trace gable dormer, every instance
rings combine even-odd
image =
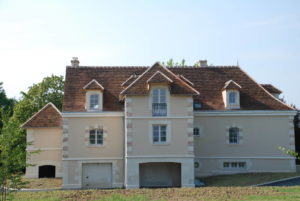
[[[222,90],[222,95],[225,108],[226,109],[240,109],[240,90],[242,87],[234,81],[232,80],[230,80],[226,82]]]
[[[84,89],[86,94],[85,99],[85,109],[88,111],[102,111],[103,107],[103,93],[104,87],[98,82],[94,79],[87,84],[82,88]]]

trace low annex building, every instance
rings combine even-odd
[[[51,102],[23,125],[27,130],[27,140],[34,142],[26,150],[40,149],[41,152],[27,160],[37,165],[26,169],[26,177],[63,176],[63,188],[116,188],[163,187],[167,186],[194,187],[194,177],[222,174],[253,172],[296,172],[295,158],[286,155],[279,150],[279,146],[295,150],[294,126],[293,121],[296,111],[278,99],[281,91],[270,85],[262,85],[257,83],[238,66],[208,66],[204,60],[199,67],[188,66],[180,67],[167,67],[157,62],[149,67],[112,67],[108,66],[98,67],[80,66],[78,59],[74,58],[71,66],[67,66],[63,106],[61,114]]]

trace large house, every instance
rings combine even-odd
[[[113,188],[123,187],[128,188],[172,186],[193,187],[195,177],[223,174],[254,172],[296,172],[295,159],[283,153],[278,147],[282,146],[294,150],[295,146],[293,121],[296,111],[277,98],[281,91],[270,85],[259,84],[238,66],[207,66],[206,61],[201,61],[199,66],[167,67],[157,63],[149,67],[89,66],[79,66],[79,62],[75,57],[66,68],[66,78],[62,113],[49,103],[22,126],[27,129],[27,140],[34,143],[27,147],[27,151],[42,150],[39,154],[32,155],[27,162],[37,165],[26,167],[26,177],[63,177],[63,188]]]

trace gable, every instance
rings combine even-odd
[[[60,111],[56,108],[54,104],[50,103],[49,103],[46,105],[39,111],[35,114],[20,127],[25,128],[36,128],[55,127],[60,127],[61,125],[62,117]]]
[[[120,93],[121,96],[128,95],[147,95],[149,92],[147,86],[148,88],[147,82],[152,80],[152,78],[159,79],[155,81],[168,81],[168,82],[172,81],[170,85],[170,92],[171,94],[182,95],[199,95],[199,92],[189,85],[183,81],[171,71],[157,62],[153,66],[149,68],[140,76],[126,88]]]

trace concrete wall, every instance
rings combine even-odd
[[[27,146],[27,151],[29,152],[40,151],[37,153],[31,154],[27,159],[27,163],[34,165],[35,166],[30,166],[26,168],[26,178],[38,178],[38,172],[39,166],[48,165],[54,165],[56,168],[56,177],[62,177],[62,132],[61,128],[31,128],[27,130],[27,142],[33,143]]]
[[[199,168],[196,168],[195,172],[197,176],[199,176],[226,173],[245,172],[291,172],[295,171],[295,165],[294,160],[277,148],[281,146],[291,149],[294,149],[294,135],[292,121],[292,117],[286,116],[240,116],[236,117],[226,116],[194,116],[194,125],[200,127],[201,132],[200,136],[194,136],[195,161],[199,161]],[[230,127],[238,127],[240,130],[240,144],[228,144],[228,132]],[[223,169],[223,163],[227,161],[240,162],[247,162],[247,168],[242,170],[234,169]]]

